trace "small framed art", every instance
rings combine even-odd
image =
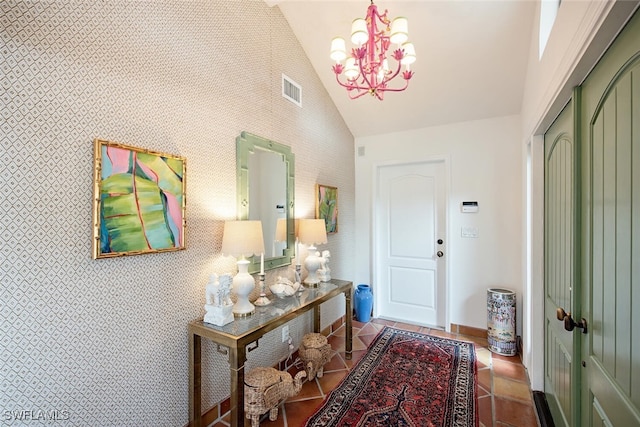
[[[95,139],[94,144],[93,259],[180,250],[185,249],[186,171],[186,158],[103,140]]]
[[[337,187],[334,187],[320,184],[316,184],[316,219],[324,219],[325,221],[327,234],[337,233],[338,229],[338,191]]]

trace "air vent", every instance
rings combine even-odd
[[[302,106],[301,99],[302,93],[302,89],[300,85],[295,82],[286,75],[282,74],[282,96],[300,107]]]

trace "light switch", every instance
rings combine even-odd
[[[478,233],[479,231],[477,227],[462,227],[461,230],[461,237],[466,238],[478,238]]]

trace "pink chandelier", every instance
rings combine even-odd
[[[415,49],[412,43],[408,42],[408,20],[403,17],[397,17],[391,22],[387,17],[387,9],[383,14],[379,13],[376,5],[371,1],[365,19],[357,18],[352,22],[351,41],[356,47],[352,49],[350,57],[347,55],[344,38],[337,37],[332,40],[330,56],[336,63],[332,68],[340,85],[346,88],[351,99],[356,99],[368,93],[382,101],[386,92],[399,92],[406,89],[410,80],[414,73],[410,70],[410,66],[416,59]],[[392,43],[398,47],[389,54],[397,63],[395,70],[390,69],[387,53]],[[401,74],[405,83],[399,87],[390,87],[388,83]],[[401,69],[404,64],[405,70],[401,73]],[[341,62],[346,59],[345,65]]]

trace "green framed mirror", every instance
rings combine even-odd
[[[243,131],[236,139],[237,181],[237,204],[238,220],[262,220],[265,253],[264,268],[268,270],[290,264],[294,251],[295,238],[294,223],[294,156],[289,146]],[[249,273],[257,273],[260,269],[260,255],[250,258]]]

